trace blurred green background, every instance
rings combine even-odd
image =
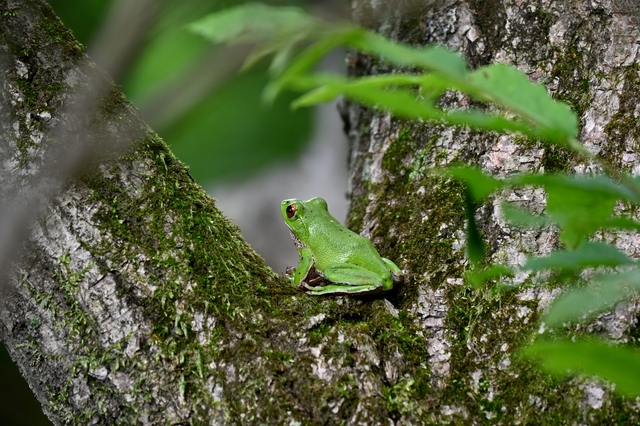
[[[274,163],[292,160],[304,150],[312,132],[313,110],[305,109],[292,112],[289,105],[295,94],[284,94],[269,108],[260,102],[261,92],[268,79],[265,65],[238,74],[244,50],[214,46],[188,31],[185,26],[209,13],[240,3],[241,1],[159,0],[140,44],[133,50],[117,80],[129,101],[136,105],[152,128],[169,144],[174,154],[189,166],[192,176],[202,184],[242,180]],[[43,425],[50,424],[4,349],[0,345],[0,376],[1,384],[0,425]],[[81,43],[89,47],[114,9],[117,0],[48,0],[55,12]],[[290,1],[285,4],[304,4]]]

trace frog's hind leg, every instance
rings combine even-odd
[[[395,263],[388,259],[383,257],[382,259],[385,263],[389,269],[392,275],[393,281],[395,283],[400,283],[404,281],[404,276],[402,271]]]
[[[398,275],[402,274],[402,270],[392,261],[389,259],[382,257],[382,259],[387,266],[394,274]]]
[[[324,269],[324,277],[333,283],[328,285],[315,287],[306,286],[309,293],[314,295],[329,294],[371,294],[385,289],[384,281],[380,276],[369,270],[354,264],[343,263],[345,264],[338,264],[330,265]]]

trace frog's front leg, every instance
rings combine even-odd
[[[304,286],[309,294],[315,295],[332,294],[371,294],[388,290],[392,287],[393,284],[390,276],[386,279],[375,273],[367,269],[354,264],[344,263],[338,264],[330,265],[323,270],[324,278],[332,282],[332,284],[316,287]]]
[[[297,287],[304,281],[312,267],[314,262],[313,255],[311,251],[308,247],[300,247],[298,249],[300,260],[293,274],[292,279],[292,286]]]

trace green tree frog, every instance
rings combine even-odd
[[[344,227],[329,213],[326,201],[321,198],[313,198],[307,201],[292,199],[281,201],[281,214],[290,231],[300,256],[300,261],[295,269],[289,268],[287,272],[291,274],[292,285],[310,294],[317,295],[340,294],[374,294],[390,290],[394,283],[402,281],[402,272],[398,266],[388,259],[381,257],[370,241]],[[323,279],[330,282],[324,285]]]

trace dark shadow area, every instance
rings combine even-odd
[[[17,367],[12,361],[2,344],[0,344],[0,425],[23,426],[48,426],[52,424],[43,413],[40,405],[25,381],[22,377]]]

